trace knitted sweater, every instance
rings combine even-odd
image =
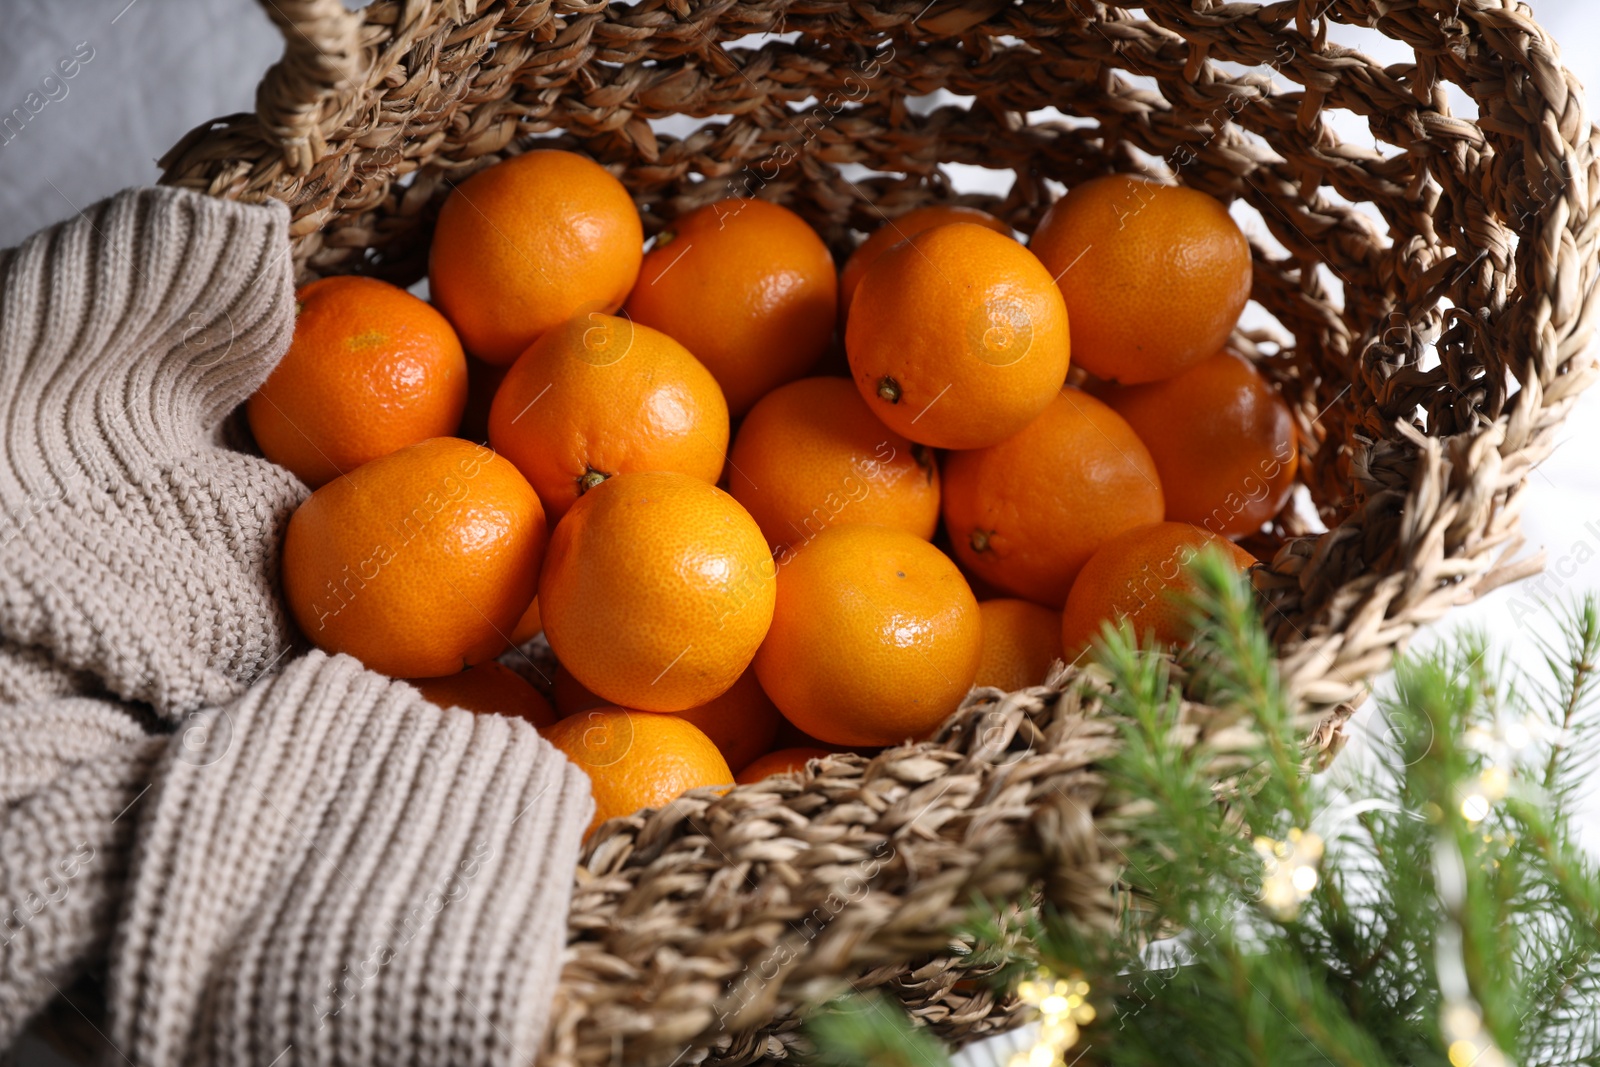
[[[282,528],[307,490],[286,471],[222,444],[221,422],[264,379],[288,345],[295,313],[286,208],[241,205],[170,189],[129,190],[0,255],[0,1051],[49,999],[93,966],[108,973],[110,1040],[127,1061],[145,1067],[173,1064],[531,1064],[559,973],[572,873],[592,807],[585,778],[522,722],[432,706],[410,686],[366,670],[353,659],[305,652],[277,597],[276,567]]]

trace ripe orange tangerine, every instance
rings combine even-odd
[[[748,668],[727,691],[706,703],[675,714],[699,728],[712,740],[732,768],[743,768],[772,747],[781,717],[777,709],[762,689],[754,671]]]
[[[710,737],[731,767],[741,768],[773,746],[782,718],[762,689],[753,671],[748,669],[730,689],[706,703],[674,714],[694,724]],[[563,718],[606,705],[607,701],[584,688],[559,664],[552,680],[556,713]]]
[[[777,601],[770,630],[755,657],[755,671],[765,691],[788,720],[823,743],[837,745],[886,745],[924,736],[955,710],[971,686],[982,650],[978,604],[954,563],[926,541],[900,529],[867,525],[829,526],[777,570]]]
[[[547,540],[545,516],[537,495],[512,465],[485,447],[454,438],[434,438],[372,461],[314,491],[289,520],[284,540],[282,563],[284,592],[295,620],[312,642],[327,652],[352,654],[370,668],[397,678],[448,676],[499,653],[533,597]]]
[[[1119,532],[1163,518],[1164,505],[1159,476],[1148,451],[1125,421],[1105,404],[1075,389],[1063,388],[1039,417],[1014,436],[990,448],[949,454],[945,459],[943,509],[954,555],[972,573],[1005,592],[1055,608],[1064,602],[1076,573],[1099,546]]]
[[[1127,383],[1150,382],[1175,375],[1222,349],[1250,297],[1252,282],[1251,246],[1222,203],[1198,190],[1120,174],[1093,179],[1076,186],[1048,210],[1029,245],[1057,282],[1069,312],[1077,364],[1100,378]]]
[[[969,449],[991,446],[1021,430],[1045,408],[1065,380],[1070,360],[1067,308],[1050,275],[1036,257],[1016,241],[984,226],[961,222],[930,228],[885,251],[866,272],[855,294],[845,338],[848,359],[857,388],[875,415],[888,427],[910,440],[940,448]]]
[[[468,394],[467,366],[460,342],[447,319],[427,303],[397,287],[375,279],[341,275],[313,282],[298,290],[294,337],[282,360],[245,406],[253,437],[267,458],[285,467],[314,489],[339,475],[403,447],[456,432]]]
[[[774,599],[773,560],[757,524],[730,495],[698,479],[677,472],[626,472],[604,481],[580,498],[555,529],[539,584],[540,609],[548,641],[561,664],[586,688],[620,706],[655,711],[681,711],[698,706],[727,691],[745,671],[769,627]]]
[[[1281,510],[1293,489],[1298,462],[1295,427],[1288,406],[1255,367],[1240,355],[1225,351],[1209,357],[1171,379],[1107,390],[1105,401],[1125,419],[1149,449],[1163,483],[1167,519],[1199,525],[1222,537],[1236,537],[1258,530]]]
[[[814,747],[800,747],[779,750],[767,753],[751,762],[736,775],[736,784],[751,784],[779,774],[798,774],[804,772],[811,760],[826,757],[834,753],[829,749]]]
[[[728,490],[754,517],[770,544],[781,553],[799,547],[827,526],[839,523],[865,523],[898,527],[925,539],[931,537],[938,522],[940,485],[937,465],[932,452],[880,424],[849,381],[838,378],[807,378],[781,386],[763,398],[744,419],[729,456]]]
[[[510,647],[520,646],[544,631],[536,596],[529,604],[511,631],[508,643]]]
[[[839,305],[841,326],[847,321],[848,311],[856,290],[869,267],[889,248],[935,226],[956,222],[965,222],[983,226],[1008,237],[1012,237],[1012,229],[1008,224],[988,213],[975,208],[956,205],[936,204],[913,209],[893,219],[886,220],[863,241],[849,257],[839,276]]]
[[[536,149],[504,160],[459,183],[440,209],[430,250],[429,277],[431,296],[457,330],[468,352],[489,363],[508,365],[545,331],[581,312],[612,312],[621,306],[637,278],[642,257],[643,233],[638,211],[624,186],[596,162],[571,152]]]
[[[489,442],[527,477],[557,522],[586,490],[617,473],[651,470],[677,471],[713,484],[721,474],[728,445],[728,408],[714,377],[686,348],[665,334],[620,317],[590,313],[551,328],[523,353],[507,374],[494,399],[489,422]]]
[[[1061,613],[1026,600],[1002,598],[980,601],[979,606],[982,623],[982,653],[974,685],[990,686],[1009,691],[1042,684],[1050,668],[1061,656]]]
[[[1100,634],[1103,622],[1117,624],[1126,617],[1141,640],[1152,639],[1162,645],[1181,644],[1189,639],[1187,613],[1177,595],[1194,587],[1185,569],[1206,546],[1220,550],[1242,574],[1257,560],[1235,544],[1188,523],[1162,522],[1127,531],[1104,544],[1081,569],[1063,610],[1061,641],[1068,656],[1075,656]]]
[[[541,730],[542,735],[589,776],[596,810],[587,832],[591,832],[608,819],[629,815],[644,808],[659,808],[692,789],[733,784],[733,775],[715,745],[696,727],[678,716],[637,711],[614,707],[600,707],[569,717]]]
[[[729,199],[710,204],[686,214],[655,239],[626,307],[629,315],[638,323],[658,329],[679,341],[705,365],[720,384],[732,415],[743,415],[765,393],[808,372],[826,351],[835,327],[837,280],[832,256],[816,232],[795,213],[776,204],[754,199]]]

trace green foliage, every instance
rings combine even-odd
[[[1600,603],[1592,596],[1571,608],[1562,639],[1541,646],[1547,671],[1529,678],[1494,656],[1479,634],[1397,664],[1391,696],[1380,698],[1371,759],[1343,759],[1332,773],[1310,776],[1253,596],[1219,558],[1203,558],[1196,563],[1195,642],[1182,664],[1188,696],[1253,729],[1245,773],[1218,783],[1219,752],[1190,742],[1184,697],[1169,659],[1138,646],[1130,632],[1108,627],[1096,654],[1114,681],[1103,711],[1118,723],[1124,743],[1106,773],[1123,806],[1128,920],[1114,935],[1083,929],[1063,915],[1048,915],[1015,936],[1016,901],[979,907],[967,934],[1003,957],[1006,982],[1041,968],[1087,979],[1099,1017],[1083,1034],[1084,1065],[1261,1065],[1600,1065],[1600,868],[1575,842],[1571,816],[1599,755]],[[941,1063],[896,1011],[855,1010],[855,1032],[829,1021],[814,1030],[831,1063]],[[1317,870],[1316,884],[1293,888],[1289,874],[1297,865]],[[894,1060],[896,1041],[915,1042],[916,1057]]]
[[[820,1067],[853,1067],[870,1064],[874,1067],[941,1067],[948,1064],[948,1058],[941,1044],[926,1031],[916,1027],[898,1006],[889,1004],[877,993],[852,996],[835,1004],[832,1010],[818,1016],[809,1025],[808,1032],[817,1051],[812,1062]]]

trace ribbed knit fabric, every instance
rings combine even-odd
[[[98,677],[87,671],[75,671],[59,666],[42,649],[18,645],[0,636],[0,705],[14,704],[62,696],[85,695],[104,695],[105,689]]]
[[[574,861],[592,810],[586,778],[521,721],[442,710],[347,658],[302,654],[275,591],[281,530],[306,489],[268,461],[222,447],[221,421],[270,371],[292,335],[294,306],[285,209],[239,205],[174,190],[130,190],[0,256],[0,1052],[44,1003],[98,961],[110,964],[110,1038],[128,1061],[144,1067],[248,1064],[459,1065],[532,1063],[558,978]]]
[[[111,935],[135,832],[141,795],[167,739],[147,737],[130,716],[108,702],[68,697],[46,703],[0,707],[0,803],[5,804],[0,833],[0,1049],[7,1047],[34,1012],[74,981],[87,962],[102,955]]]
[[[251,207],[164,188],[122,193],[0,255],[0,580],[0,632],[16,643],[47,648],[61,666],[98,673],[112,692],[174,717],[234,697],[287,647],[291,631],[274,591],[277,534],[307,490],[281,467],[212,444],[217,425],[267,377],[292,335],[294,294],[284,206]]]
[[[585,779],[521,721],[437,709],[410,687],[364,670],[353,659],[311,653],[225,710],[201,715],[202,746],[172,746],[147,797],[129,903],[113,954],[111,1039],[138,1064],[269,1064],[292,1048],[295,1064],[530,1064],[553,992],[575,854],[591,811]]]

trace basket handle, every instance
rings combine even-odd
[[[339,91],[358,81],[366,66],[361,48],[362,15],[347,11],[341,0],[261,0],[261,6],[285,39],[284,56],[267,70],[257,90],[256,110],[263,132],[282,150],[285,163],[293,173],[305,174],[322,151],[325,136],[324,123],[336,116],[350,95]]]

